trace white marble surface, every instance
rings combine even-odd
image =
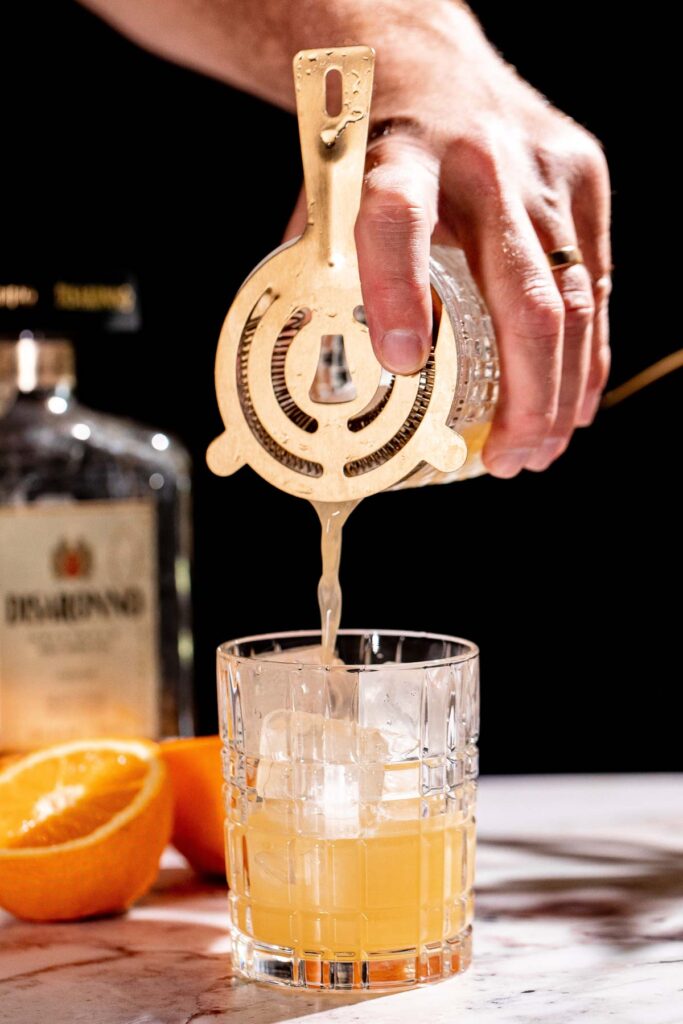
[[[484,778],[481,783],[478,893],[474,964],[467,974],[429,988],[373,999],[271,991],[233,979],[227,954],[225,892],[196,881],[175,854],[168,852],[156,889],[129,914],[116,918],[69,925],[29,925],[0,914],[0,1023],[5,1024],[261,1024],[304,1020],[309,1024],[447,1024],[466,1018],[476,1024],[572,1024],[584,1020],[593,1024],[683,1024],[683,776],[633,776]]]

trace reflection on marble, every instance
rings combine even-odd
[[[481,784],[477,914],[474,965],[467,974],[429,988],[376,999],[280,992],[239,982],[232,977],[225,933],[225,890],[196,881],[178,856],[169,850],[156,889],[125,916],[67,925],[29,925],[0,914],[0,1023],[14,1024],[258,1024],[305,1020],[307,1024],[448,1024],[467,1017],[477,1024],[571,1024],[582,1019],[594,1024],[683,1024],[683,776],[641,776],[484,778]]]

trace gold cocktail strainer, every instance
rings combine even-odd
[[[218,346],[215,377],[218,402],[226,430],[210,445],[207,460],[212,471],[225,477],[246,463],[270,483],[291,494],[316,501],[337,502],[359,499],[394,486],[427,465],[446,475],[459,470],[468,455],[463,437],[448,424],[458,381],[458,353],[452,325],[444,304],[426,366],[413,376],[394,376],[383,369],[374,354],[364,316],[354,236],[363,178],[375,55],[370,47],[307,50],[296,54],[293,65],[308,214],[303,236],[275,251],[252,272],[240,289],[225,319]],[[327,75],[336,74],[341,88],[341,109],[336,115],[327,111]]]

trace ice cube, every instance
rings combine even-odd
[[[262,724],[259,762],[256,779],[257,794],[265,801],[297,801],[298,825],[321,834],[339,836],[357,833],[362,808],[382,800],[385,764],[390,758],[388,740],[377,730],[364,728],[353,720],[331,719],[319,714],[288,710],[276,710],[267,715]]]
[[[393,669],[389,663],[380,669],[362,674],[359,690],[359,720],[365,728],[381,734],[388,746],[390,755],[388,759],[394,761],[415,759],[419,752],[422,709],[422,685],[415,675],[397,666]]]
[[[260,756],[277,761],[292,760],[339,764],[353,763],[370,764],[384,763],[389,760],[390,748],[388,741],[379,729],[365,728],[353,720],[330,718],[315,713],[282,709],[270,712],[263,721],[260,744]]]

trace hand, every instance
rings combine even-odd
[[[511,478],[523,468],[543,470],[566,449],[575,427],[587,425],[593,420],[609,369],[607,305],[610,285],[609,176],[601,147],[590,134],[554,108],[495,53],[466,9],[438,0],[414,12],[378,50],[367,173],[355,232],[365,309],[374,349],[383,366],[396,373],[411,374],[427,362],[431,333],[431,304],[428,276],[429,239],[463,247],[473,273],[485,297],[494,322],[502,364],[501,396],[483,460],[493,475]],[[551,272],[545,253],[568,244],[580,246],[586,264]],[[300,234],[305,223],[305,202],[300,199],[286,234]],[[404,0],[394,1],[397,12],[407,9]],[[356,38],[373,43],[368,30]]]
[[[374,129],[356,234],[363,296],[373,345],[382,364],[398,373],[413,373],[427,360],[432,326],[427,260],[430,240],[463,247],[493,317],[502,363],[501,397],[483,459],[494,476],[512,477],[524,467],[543,470],[567,447],[574,427],[592,422],[609,369],[607,307],[610,277],[609,178],[603,154],[594,137],[551,106],[496,54],[467,8],[455,0],[395,0],[297,0],[204,0],[200,6],[180,0],[81,0],[148,48],[290,109],[295,106],[290,62],[295,51],[322,45],[340,46],[355,42],[374,46],[377,54],[373,108]],[[578,242],[586,264],[551,273],[545,253]],[[298,202],[288,234],[300,234],[305,224],[305,204]]]

